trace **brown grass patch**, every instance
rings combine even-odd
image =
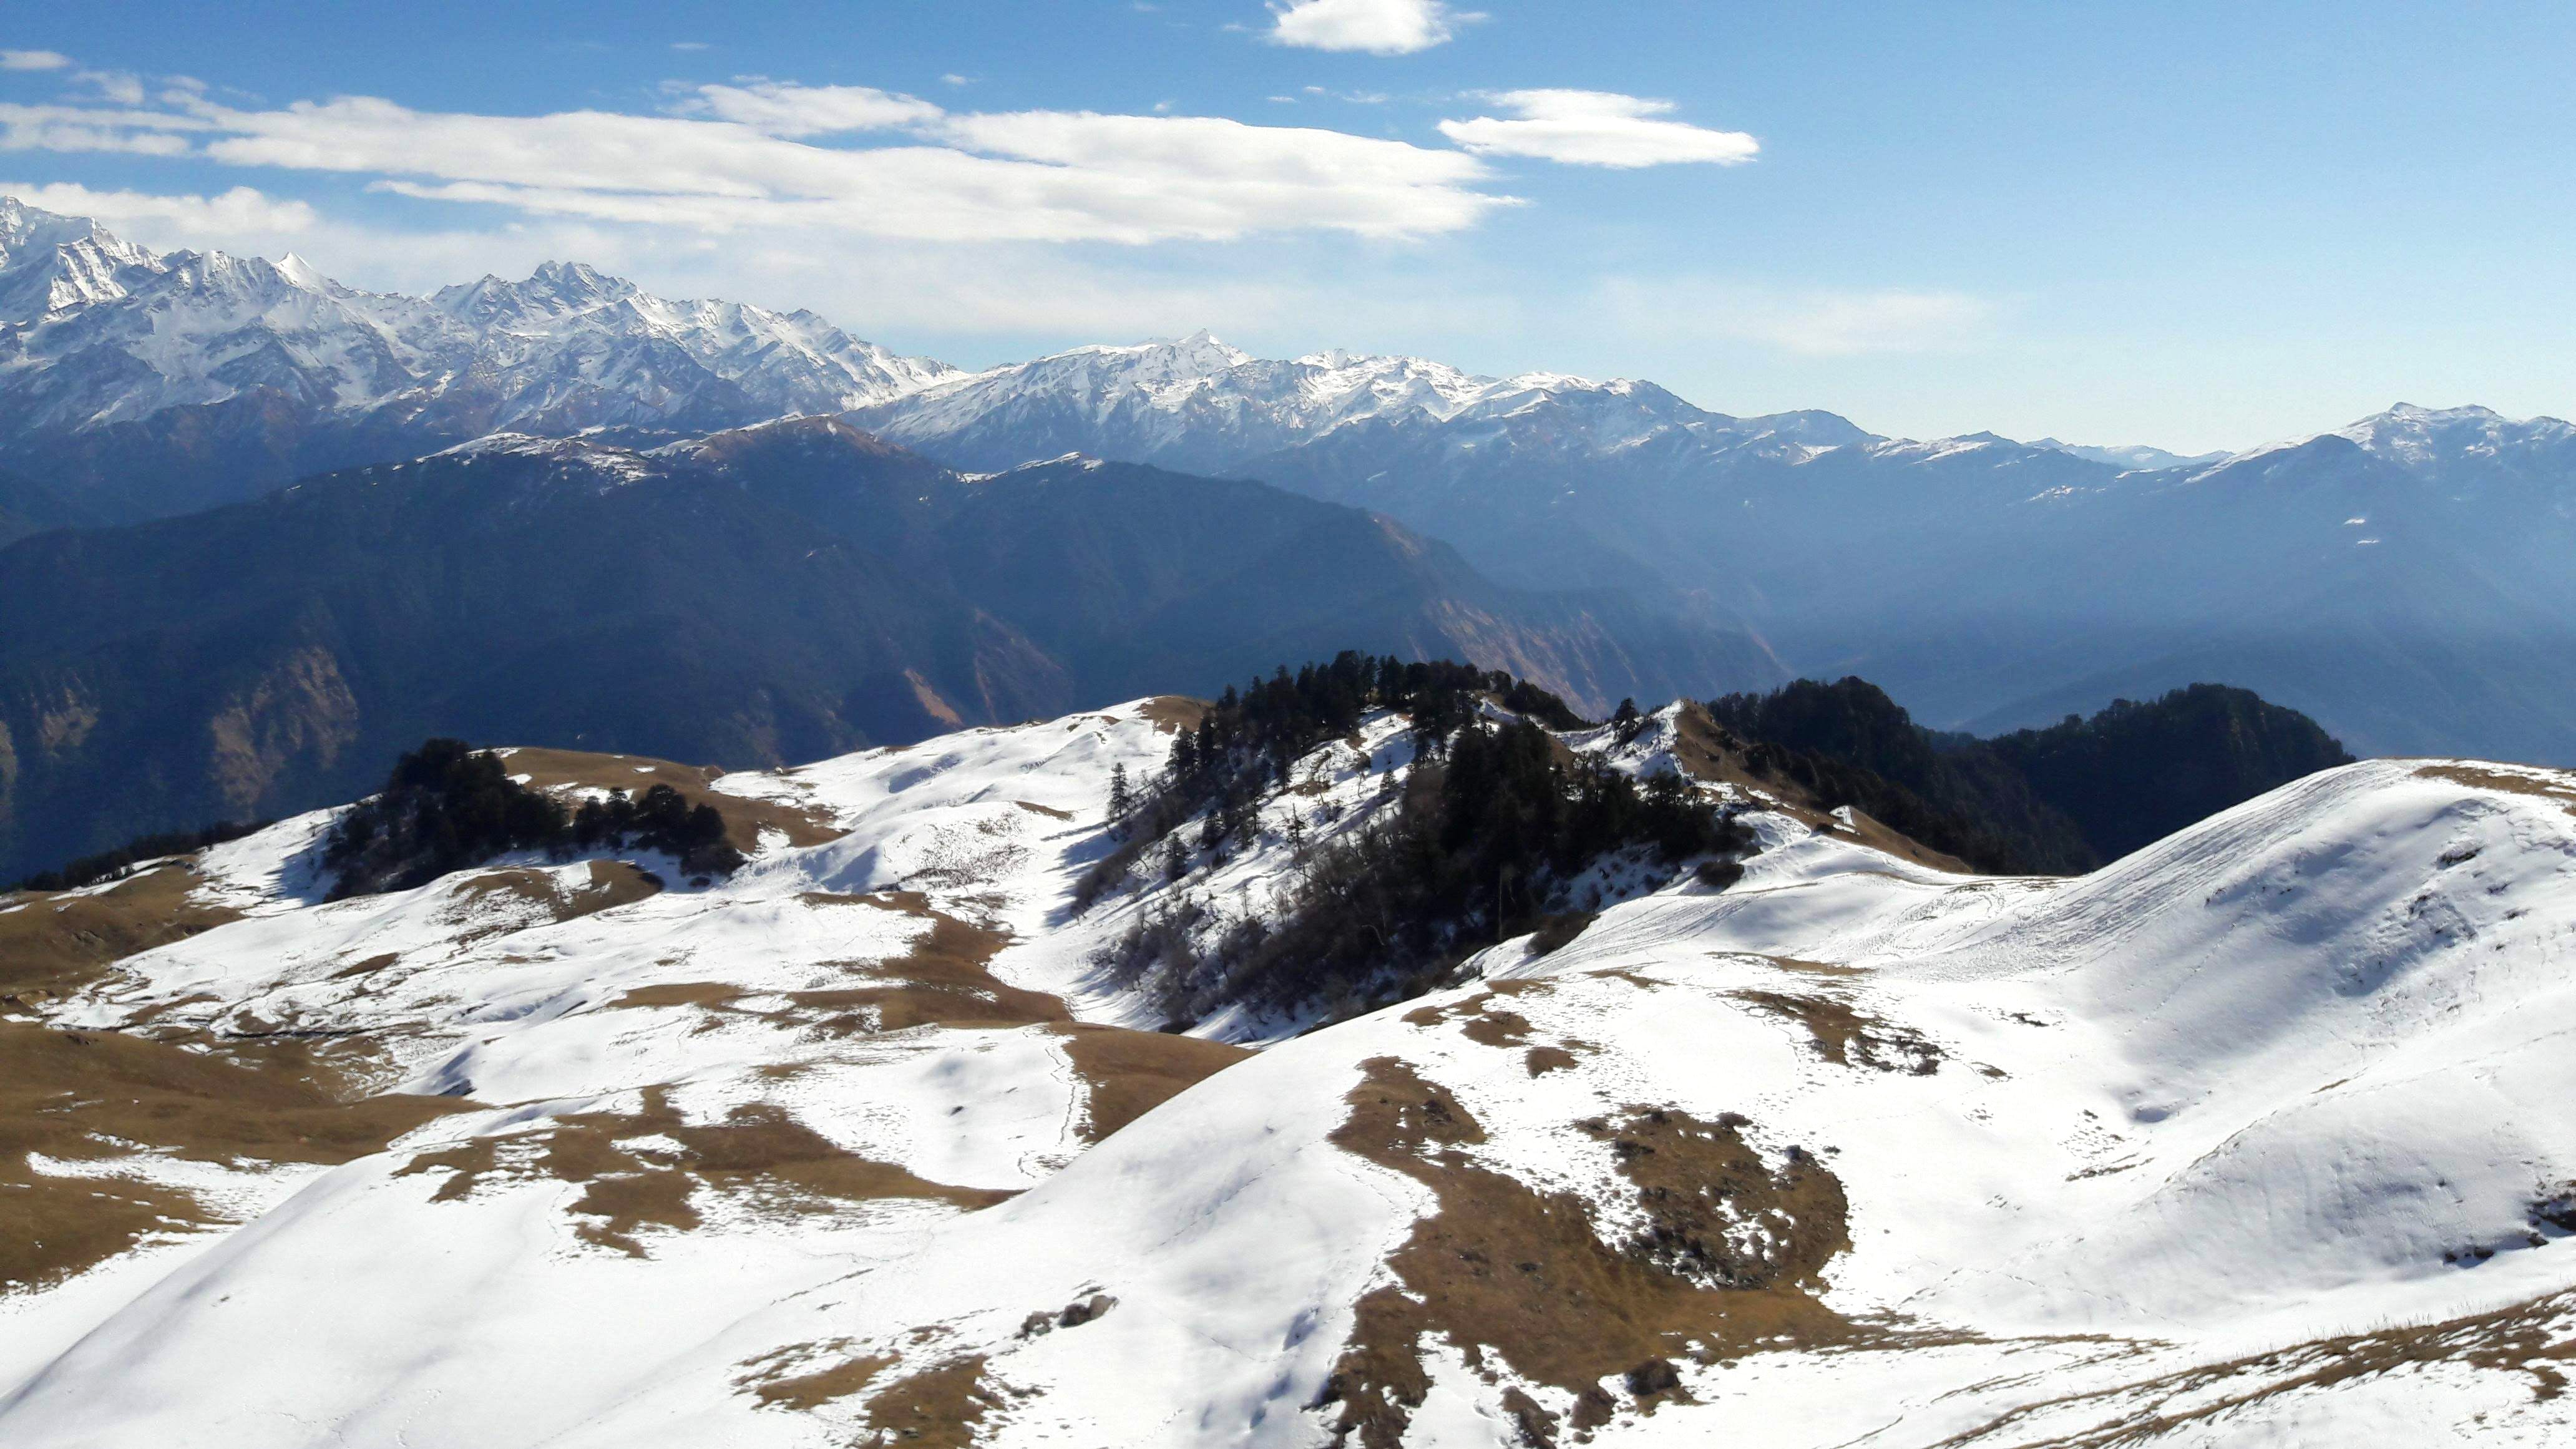
[[[1594,1123],[1618,1153],[1651,1226],[1621,1250],[1603,1245],[1587,1203],[1573,1193],[1541,1194],[1507,1175],[1475,1165],[1458,1148],[1484,1141],[1483,1129],[1449,1092],[1393,1057],[1369,1061],[1335,1145],[1422,1182],[1437,1194],[1438,1208],[1388,1260],[1401,1285],[1380,1288],[1359,1301],[1353,1336],[1316,1406],[1341,1406],[1333,1427],[1337,1443],[1355,1434],[1368,1449],[1396,1449],[1430,1385],[1421,1350],[1425,1335],[1445,1335],[1493,1383],[1503,1370],[1576,1397],[1570,1428],[1584,1435],[1622,1407],[1598,1384],[1621,1375],[1639,1411],[1674,1392],[1666,1372],[1677,1355],[1715,1360],[1783,1339],[1809,1345],[1848,1341],[1853,1327],[1818,1303],[1811,1292],[1830,1256],[1846,1248],[1841,1187],[1822,1166],[1800,1156],[1784,1174],[1769,1174],[1729,1124],[1705,1124],[1675,1112],[1643,1112],[1617,1128]],[[1505,1396],[1526,1441],[1541,1447],[1557,1442],[1558,1418],[1516,1388]],[[1769,1256],[1750,1254],[1718,1229],[1768,1215],[1786,1224]]]
[[[1086,1112],[1082,1130],[1085,1142],[1098,1143],[1190,1086],[1254,1054],[1249,1049],[1187,1036],[1137,1031],[1085,1023],[1067,1023],[1054,1028],[1062,1038],[1067,1056],[1086,1087]]]
[[[1581,935],[1597,918],[1598,912],[1572,912],[1548,916],[1531,935],[1529,950],[1535,956],[1549,955],[1569,944]]]
[[[529,776],[529,787],[553,792],[576,788],[623,789],[637,796],[657,782],[672,786],[692,806],[710,804],[726,820],[728,840],[748,855],[757,847],[763,829],[782,831],[791,848],[821,844],[847,833],[835,825],[826,811],[730,794],[711,788],[724,772],[647,757],[522,747],[505,756],[502,763],[508,774]]]
[[[1923,845],[1855,809],[1853,827],[1844,826],[1811,794],[1787,778],[1754,775],[1746,766],[1746,743],[1715,721],[1699,703],[1685,702],[1677,720],[1674,756],[1683,773],[1704,781],[1722,783],[1770,798],[1782,812],[1813,827],[1822,828],[1894,856],[1947,873],[1975,874],[1965,862]]]
[[[976,926],[933,910],[931,929],[918,939],[907,955],[855,968],[887,984],[789,993],[789,998],[801,1010],[843,1013],[821,1024],[823,1029],[845,1034],[859,1030],[894,1031],[925,1025],[1017,1026],[1070,1020],[1069,1012],[1059,997],[1006,985],[988,971],[989,960],[1009,939],[1007,932]],[[854,1014],[863,1009],[873,1014],[873,1022]]]
[[[2534,775],[2469,765],[2423,765],[2414,772],[2420,777],[2433,778],[2470,787],[2523,795],[2554,801],[2572,815],[2576,815],[2576,777],[2563,772],[2547,771],[2548,778],[2538,778]]]
[[[1463,1021],[1462,1034],[1478,1044],[1508,1050],[1527,1045],[1535,1028],[1519,1013],[1492,1007],[1497,997],[1514,997],[1553,989],[1547,981],[1530,978],[1516,978],[1490,982],[1481,992],[1444,1006],[1424,1006],[1404,1015],[1405,1024],[1428,1028],[1450,1021]]]
[[[1982,1425],[1941,1441],[1933,1449],[1954,1449],[2006,1437],[2024,1449],[2104,1449],[2166,1441],[2174,1431],[2219,1423],[2249,1406],[2283,1394],[2333,1389],[2348,1382],[2416,1366],[2450,1363],[2528,1375],[2535,1401],[2560,1398],[2576,1365],[2576,1337],[2568,1330],[2568,1317],[2576,1312],[2576,1293],[2563,1293],[2439,1323],[2342,1336],[2176,1372],[2152,1380],[2040,1401],[2016,1408]],[[2095,1406],[2110,1413],[2107,1419],[2076,1433],[2042,1439],[2024,1438],[2024,1423],[2033,1416],[2074,1406]]]
[[[1006,1405],[997,1389],[985,1380],[983,1355],[961,1357],[891,1382],[868,1400],[866,1423],[877,1437],[871,1443],[901,1443],[927,1449],[970,1449],[987,1414]]]
[[[540,910],[549,924],[572,920],[654,896],[664,888],[658,879],[624,861],[598,860],[586,862],[586,880],[569,886],[552,871],[526,867],[481,871],[467,876],[457,887],[459,902],[469,914],[492,906],[497,898],[521,901]],[[458,935],[455,942],[465,944],[527,928],[519,923],[492,923]]]
[[[1918,1075],[1934,1075],[1942,1058],[1938,1047],[1918,1033],[1862,1014],[1843,1002],[1821,995],[1745,990],[1730,994],[1766,1012],[1797,1023],[1806,1029],[1820,1055],[1834,1064]]]
[[[207,1225],[221,1220],[188,1192],[124,1180],[48,1176],[34,1171],[28,1155],[106,1165],[139,1156],[138,1149],[203,1162],[338,1164],[370,1153],[429,1119],[475,1105],[454,1100],[391,1095],[345,1102],[291,1069],[264,1071],[169,1043],[107,1032],[73,1032],[0,1021],[0,1284],[15,1289],[61,1280],[120,1254],[153,1232]],[[303,1042],[277,1054],[286,1063],[310,1057]]]
[[[736,1381],[736,1388],[750,1388],[761,1407],[809,1412],[831,1402],[859,1393],[896,1360],[884,1357],[860,1356],[818,1371],[794,1375],[779,1375],[772,1366],[812,1351],[816,1346],[808,1344],[780,1350],[746,1365],[755,1371]]]
[[[1573,1070],[1579,1063],[1571,1050],[1563,1046],[1549,1045],[1531,1046],[1526,1053],[1525,1062],[1529,1076],[1537,1077],[1552,1071]]]
[[[149,870],[90,894],[20,892],[0,898],[0,1008],[28,1010],[105,976],[107,965],[128,955],[184,939],[241,916],[238,911],[196,903],[190,897],[200,878],[190,866],[175,863]]]
[[[1195,730],[1213,706],[1209,701],[1183,696],[1157,696],[1144,701],[1139,708],[1139,715],[1152,724],[1162,733],[1171,734],[1186,730]]]
[[[524,1131],[480,1137],[444,1149],[417,1154],[396,1176],[443,1170],[451,1173],[431,1201],[465,1201],[484,1183],[552,1179],[586,1185],[570,1212],[595,1219],[575,1229],[581,1240],[641,1258],[648,1256],[640,1237],[648,1226],[686,1232],[703,1221],[692,1201],[701,1186],[792,1212],[829,1212],[839,1203],[905,1199],[937,1200],[968,1210],[993,1205],[1012,1193],[932,1183],[904,1169],[847,1152],[771,1104],[738,1105],[722,1122],[691,1125],[670,1103],[667,1087],[646,1088],[641,1112],[566,1114]],[[678,1142],[681,1151],[638,1140],[659,1137]]]
[[[628,989],[609,1005],[610,1009],[651,1009],[690,1006],[714,1008],[724,1007],[748,994],[739,987],[717,982],[687,982],[658,984]]]

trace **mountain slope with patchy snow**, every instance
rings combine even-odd
[[[2545,1441],[2576,1426],[2559,1390],[2576,1347],[2575,989],[2576,777],[2445,760],[2369,762],[2301,779],[2082,879],[1981,879],[1771,791],[1684,736],[1676,714],[1564,737],[1565,748],[1635,773],[1682,768],[1745,811],[1763,847],[1723,889],[1688,874],[1628,881],[1568,943],[1509,940],[1467,963],[1460,985],[1281,1039],[1282,1020],[1222,1016],[1202,1031],[1273,1044],[1254,1054],[1161,1032],[1151,996],[1100,963],[1124,923],[1187,897],[1258,910],[1315,838],[1366,826],[1413,763],[1401,719],[1380,714],[1288,770],[1240,850],[1145,873],[1078,913],[1076,883],[1115,842],[1102,824],[1113,767],[1141,779],[1197,707],[1169,699],[772,772],[709,777],[661,762],[517,751],[508,765],[536,786],[581,792],[661,777],[718,806],[755,859],[732,881],[658,889],[632,865],[506,861],[397,895],[315,904],[313,816],[112,885],[0,905],[0,936],[53,974],[8,982],[26,1030],[286,1069],[443,1110],[379,1123],[339,1166],[118,1128],[28,1157],[28,1191],[157,1193],[194,1211],[0,1300],[0,1430],[13,1444],[403,1442],[424,1446],[881,1443],[1258,1445],[1750,1444],[1871,1446]],[[191,903],[190,935],[111,961],[77,955],[112,912]]]

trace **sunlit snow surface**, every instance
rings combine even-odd
[[[1479,983],[1294,1036],[1301,1022],[1226,1017],[1202,1029],[1276,1043],[1086,1149],[1083,1088],[1045,1028],[924,1028],[819,1039],[758,1010],[912,947],[926,921],[846,899],[896,887],[1011,934],[993,974],[1067,999],[1084,1018],[1153,1027],[1155,1008],[1091,964],[1095,950],[1170,891],[1255,910],[1288,878],[1287,813],[1313,843],[1366,820],[1410,755],[1398,720],[1318,750],[1266,809],[1261,847],[1070,919],[1067,892],[1097,855],[1110,767],[1150,775],[1170,737],[1133,706],[721,781],[721,787],[827,813],[848,835],[807,849],[770,848],[733,881],[508,931],[457,877],[404,895],[317,906],[298,862],[324,821],[309,817],[213,852],[202,868],[248,918],[136,958],[55,1020],[103,1027],[138,1018],[364,1028],[388,1043],[387,1085],[466,1092],[494,1109],[435,1122],[384,1153],[298,1180],[239,1229],[108,1266],[0,1317],[0,1370],[33,1375],[0,1402],[0,1443],[29,1444],[596,1446],[870,1443],[864,1394],[764,1407],[760,1384],[869,1357],[905,1370],[978,1357],[998,1396],[975,1430],[987,1444],[1308,1445],[1331,1438],[1316,1401],[1389,1257],[1435,1204],[1428,1188],[1331,1143],[1367,1061],[1392,1057],[1451,1092],[1485,1129],[1474,1163],[1589,1202],[1607,1242],[1633,1209],[1607,1149],[1575,1124],[1645,1105],[1741,1119],[1765,1160],[1813,1153],[1847,1193],[1850,1248],[1830,1260],[1826,1305],[1868,1332],[1833,1350],[1779,1348],[1679,1366],[1689,1402],[1615,1414],[1598,1441],[1686,1445],[2158,1444],[2551,1443],[2576,1425],[2552,1364],[2576,1332],[2576,1250],[2533,1211],[2576,1179],[2575,778],[2499,767],[2374,761],[2299,781],[2081,880],[1993,880],[1937,873],[1772,814],[1754,817],[1766,848],[1724,893],[1687,881],[1622,901],[1550,956],[1509,941],[1473,965],[1572,1066],[1544,1072],[1460,1029]],[[531,1174],[446,1200],[416,1157],[576,1113],[636,1112],[652,1086],[692,1124],[768,1102],[850,1151],[956,1188],[1027,1189],[980,1211],[914,1198],[803,1212],[701,1190],[696,1229],[643,1229],[639,1258],[576,1237],[578,1185]],[[1407,1444],[1514,1444],[1505,1388],[1567,1406],[1463,1343],[1437,1343]],[[618,1006],[632,993],[715,983],[743,1010]],[[1116,1306],[1080,1327],[1028,1334],[1028,1320],[1100,1293]],[[1839,1056],[1782,1002],[1858,1023]],[[1578,740],[1639,770],[1662,767],[1651,732],[1639,746]]]

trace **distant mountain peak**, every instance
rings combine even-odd
[[[2153,471],[2184,467],[2201,467],[2222,462],[2230,456],[2225,450],[2188,456],[2150,445],[2081,445],[2066,443],[2052,436],[2031,441],[2025,446],[2055,451],[2128,470]]]

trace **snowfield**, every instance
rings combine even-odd
[[[2373,761],[2305,778],[2078,880],[1980,879],[1900,857],[1732,784],[1764,846],[1731,887],[1599,876],[1599,916],[1554,952],[1506,941],[1470,962],[1460,985],[1332,1024],[1228,1014],[1170,1036],[1151,990],[1094,964],[1128,923],[1185,895],[1228,913],[1264,909],[1310,844],[1368,819],[1412,756],[1402,720],[1381,716],[1309,757],[1264,808],[1261,845],[1170,882],[1157,869],[1077,915],[1074,882],[1113,846],[1103,822],[1112,768],[1149,777],[1187,706],[1147,702],[712,782],[721,796],[829,824],[819,844],[772,835],[736,877],[691,889],[662,863],[507,861],[399,894],[323,904],[308,861],[328,815],[296,819],[188,862],[195,898],[236,918],[123,959],[31,1012],[56,1033],[161,1037],[207,1053],[292,1037],[335,1068],[346,1092],[441,1099],[336,1166],[134,1143],[31,1169],[198,1187],[208,1212],[0,1298],[0,1440],[26,1446],[1108,1445],[2270,1445],[2566,1442],[2576,1319],[2576,775],[2471,762]],[[1672,768],[1670,713],[1626,745],[1604,730],[1568,741],[1638,771]]]

